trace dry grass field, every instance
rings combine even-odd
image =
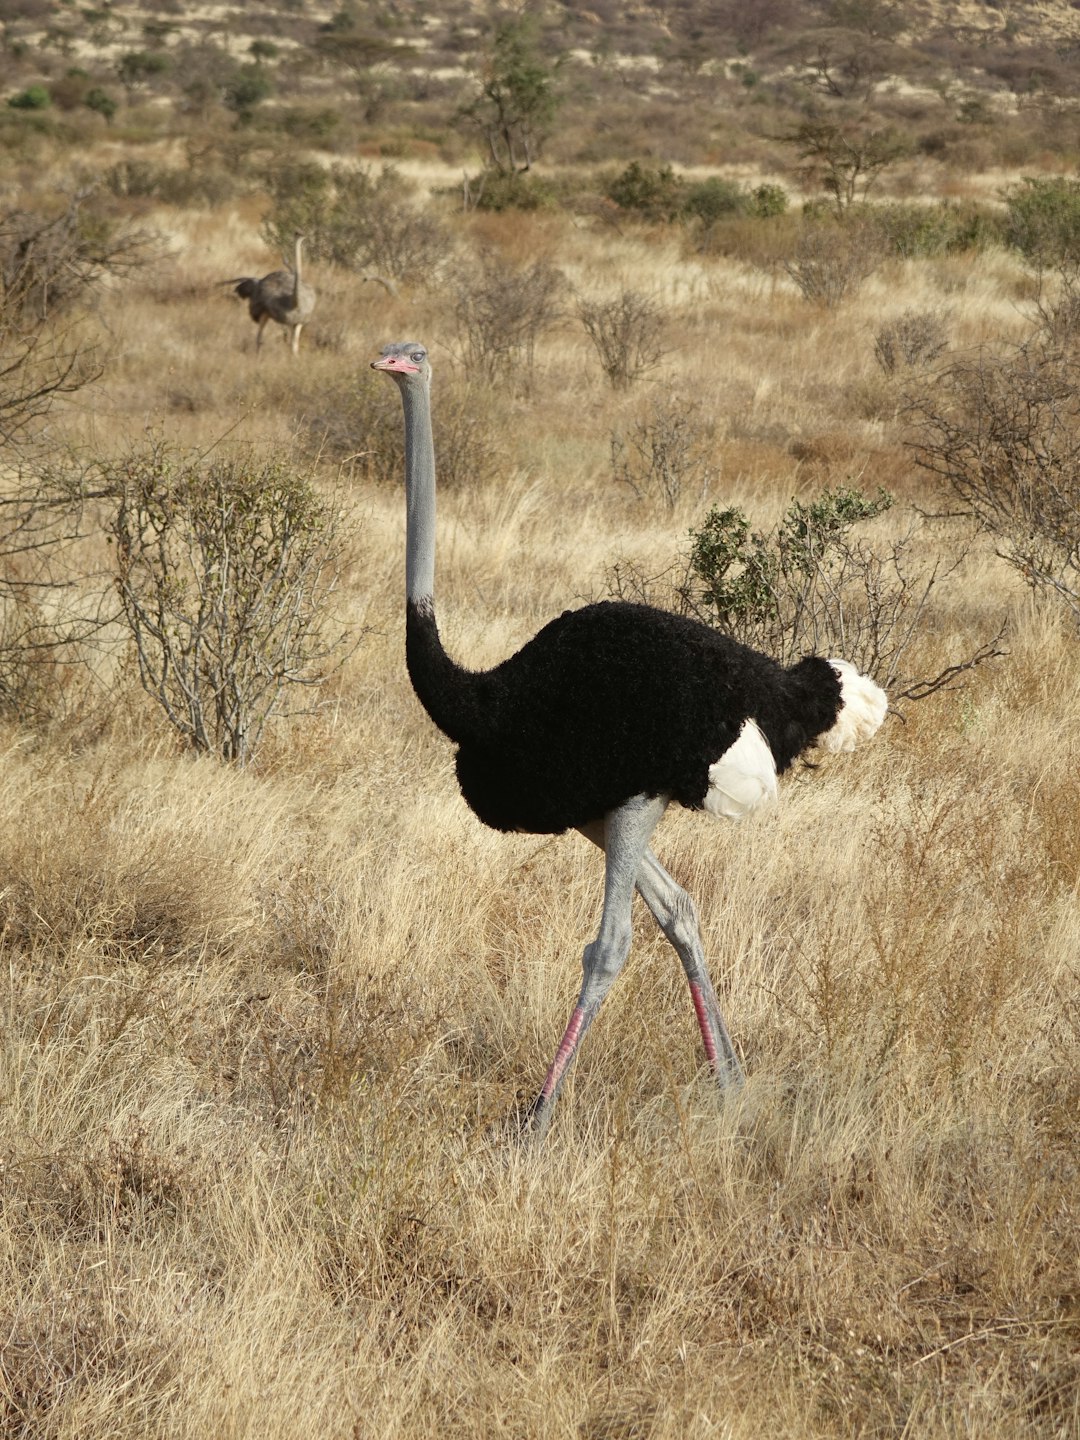
[[[125,217],[157,237],[154,260],[100,288],[77,333],[101,374],[52,404],[38,449],[5,456],[5,487],[41,457],[126,457],[154,438],[193,453],[276,457],[314,481],[341,517],[343,549],[329,623],[350,635],[341,665],[273,722],[245,767],[190,753],[142,687],[130,648],[114,623],[84,665],[42,665],[48,720],[0,716],[0,1433],[15,1440],[450,1440],[832,1440],[836,1437],[1075,1438],[1080,1432],[1080,648],[1069,609],[1023,584],[905,445],[904,377],[882,372],[874,335],[907,312],[935,315],[954,353],[1022,338],[1032,328],[1032,277],[1005,248],[885,262],[841,306],[813,306],[780,268],[687,248],[676,229],[556,211],[459,214],[437,197],[460,256],[557,267],[566,285],[528,363],[480,374],[449,282],[386,289],[314,260],[319,307],[295,359],[272,332],[257,359],[247,309],[218,282],[278,264],[259,234],[264,195],[187,204],[133,200]],[[418,705],[404,669],[404,491],[381,458],[401,419],[394,388],[367,368],[385,342],[409,337],[431,348],[441,454],[437,590],[446,647],[471,667],[495,663],[564,608],[607,595],[619,563],[656,576],[671,566],[711,505],[738,505],[761,530],[831,486],[887,487],[897,501],[864,532],[880,553],[901,538],[919,574],[940,573],[904,673],[929,678],[995,640],[1000,654],[922,700],[899,700],[872,745],[789,773],[775,809],[735,827],[672,809],[653,842],[662,861],[695,897],[723,1008],[749,1076],[743,1092],[721,1099],[708,1077],[680,965],[642,907],[629,963],[586,1040],[541,1151],[521,1147],[515,1119],[538,1089],[578,990],[581,950],[599,922],[603,867],[587,841],[485,831],[457,795],[452,752]],[[670,497],[612,477],[611,440],[672,397],[696,402],[708,470]],[[623,391],[609,385],[574,307],[631,289],[650,297],[662,318],[660,363]],[[69,589],[109,593],[115,549],[93,523],[62,559]],[[29,205],[69,183],[41,149],[4,172],[6,205]],[[401,163],[421,194],[460,181],[460,166],[427,154]],[[82,162],[107,168],[120,152],[100,133]],[[1008,162],[969,187],[998,193]]]
[[[39,1436],[629,1436],[1074,1435],[1078,1420],[1077,1260],[1080,650],[1065,618],[1035,601],[983,542],[938,592],[920,663],[935,674],[1007,619],[1006,655],[889,720],[871,748],[790,776],[775,812],[737,828],[671,812],[658,836],[659,854],[695,895],[749,1083],[722,1104],[705,1076],[680,968],[642,915],[630,964],[589,1037],[542,1154],[521,1151],[510,1120],[539,1084],[576,990],[580,949],[597,924],[601,868],[583,839],[495,836],[457,798],[450,752],[411,696],[402,657],[403,504],[399,486],[358,479],[337,484],[352,527],[340,598],[357,646],[311,713],[280,722],[245,770],[182,753],[120,654],[46,732],[4,728],[0,828],[4,961],[0,1394],[7,1434]],[[496,660],[567,604],[603,593],[611,560],[629,552],[662,566],[710,499],[735,500],[764,522],[794,496],[865,471],[905,496],[898,527],[935,499],[884,419],[858,420],[851,396],[877,383],[870,335],[885,314],[933,300],[961,338],[1019,325],[1013,262],[994,254],[939,273],[895,266],[849,305],[827,313],[729,263],[684,263],[662,238],[622,238],[518,218],[484,222],[484,242],[552,256],[584,291],[634,281],[663,297],[667,358],[641,390],[692,388],[718,420],[712,496],[682,495],[674,511],[613,483],[605,450],[621,410],[579,328],[564,319],[540,343],[531,383],[477,396],[501,450],[498,478],[442,493],[438,591],[449,646],[474,665]],[[107,373],[56,416],[79,446],[124,447],[148,425],[189,445],[247,443],[285,453],[322,399],[369,385],[366,366],[386,337],[426,337],[445,387],[463,383],[454,331],[436,295],[395,297],[327,274],[322,315],[297,361],[277,342],[254,363],[254,326],[212,283],[236,269],[245,215],[151,214],[175,258],[100,304]],[[918,543],[928,558],[960,544],[954,522],[922,520]]]

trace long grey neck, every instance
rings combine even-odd
[[[294,272],[293,301],[294,305],[299,303],[301,280],[301,255],[302,237],[297,236],[295,240],[294,247]]]
[[[406,544],[406,599],[425,609],[432,609],[434,594],[435,517],[435,465],[428,384],[421,382],[401,384],[404,414],[407,527]]]

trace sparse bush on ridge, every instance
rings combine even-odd
[[[637,379],[659,364],[663,354],[660,342],[663,320],[662,312],[654,299],[640,292],[624,289],[617,297],[608,301],[578,300],[577,315],[597,351],[604,372],[614,389],[626,389]]]
[[[617,482],[627,485],[638,497],[658,500],[671,510],[684,495],[707,496],[718,473],[713,456],[712,429],[701,400],[687,396],[666,394],[651,399],[627,427],[616,430],[610,438],[610,457],[613,476]]]
[[[1038,335],[1009,350],[984,349],[961,357],[935,375],[909,402],[913,452],[921,468],[945,481],[955,499],[993,538],[998,553],[1033,590],[1064,603],[1080,622],[1080,354],[1048,344]]]
[[[458,261],[450,271],[448,283],[449,299],[470,364],[490,381],[506,379],[508,374],[533,368],[537,339],[557,321],[566,284],[562,271],[542,258],[527,265],[516,265],[490,250],[483,250],[475,259]]]

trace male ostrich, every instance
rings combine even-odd
[[[627,957],[631,941],[631,899],[636,888],[683,963],[710,1067],[721,1087],[739,1084],[743,1075],[708,974],[693,902],[658,862],[648,844],[669,802],[736,820],[775,797],[778,775],[814,742],[830,751],[849,750],[876,731],[886,714],[887,696],[846,662],[809,656],[790,668],[693,620],[637,604],[599,602],[553,619],[514,655],[486,672],[471,672],[453,661],[442,646],[434,615],[435,469],[430,406],[430,366],[424,346],[410,342],[387,345],[372,367],[394,377],[404,409],[407,522],[406,559],[406,660],[413,687],[432,720],[457,746],[456,770],[463,797],[481,821],[499,830],[556,834],[575,827],[605,852],[605,887],[599,934],[584,950],[580,996],[528,1120],[534,1135],[543,1136],[564,1077],[588,1028]]]
[[[301,329],[314,311],[316,291],[301,278],[301,250],[305,236],[296,234],[294,248],[294,264],[292,269],[283,268],[270,273],[260,279],[249,277],[236,278],[222,283],[234,285],[236,294],[249,300],[249,314],[258,325],[256,352],[261,346],[265,326],[270,319],[285,327],[290,333],[286,338],[290,340],[293,355],[298,353]]]

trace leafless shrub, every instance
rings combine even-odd
[[[947,347],[948,341],[944,322],[939,312],[907,310],[896,319],[881,326],[875,334],[874,354],[882,370],[889,375],[895,374],[898,368],[926,366],[934,361]]]
[[[886,256],[879,228],[869,219],[859,218],[837,222],[810,220],[801,227],[793,255],[782,261],[782,267],[807,301],[833,309],[855,293]]]
[[[241,456],[208,461],[157,444],[99,469],[95,493],[117,556],[115,582],[123,617],[133,640],[142,686],[157,702],[174,728],[192,748],[242,763],[251,757],[269,717],[282,708],[288,687],[318,685],[345,637],[325,638],[324,609],[336,589],[335,567],[340,553],[339,520],[332,506],[317,494],[308,478],[291,473],[283,464]]]
[[[1043,344],[1059,350],[1067,350],[1080,346],[1080,272],[1076,267],[1062,265],[1053,277],[1045,270],[1037,271],[1037,289],[1034,304],[1036,330]]]
[[[653,399],[631,424],[627,433],[613,432],[610,443],[612,473],[617,481],[628,485],[639,498],[659,499],[671,510],[684,492],[706,496],[717,473],[712,457],[713,429],[699,401],[676,395]]]
[[[1074,352],[1050,347],[1038,336],[1004,353],[983,349],[946,368],[909,403],[908,413],[914,427],[913,447],[918,465],[945,480],[964,511],[993,536],[999,554],[1035,590],[1057,595],[1080,621],[1080,360]]]
[[[578,317],[597,350],[604,372],[614,389],[627,389],[637,379],[658,364],[664,353],[660,343],[663,317],[657,302],[648,295],[624,288],[614,300],[592,302],[580,300],[577,307]]]
[[[148,232],[118,229],[92,205],[92,191],[78,193],[60,212],[50,215],[12,209],[0,214],[0,439],[9,444],[23,441],[49,410],[54,397],[81,389],[100,373],[93,352],[73,331],[72,316],[102,282],[126,277],[155,258],[158,242]]]
[[[532,367],[537,337],[556,323],[566,279],[558,268],[541,258],[526,266],[517,266],[486,249],[474,260],[459,263],[450,274],[450,297],[459,331],[464,336],[466,356],[471,367],[487,380],[494,380],[509,369]]]
[[[76,193],[61,212],[50,216],[16,209],[0,215],[0,277],[3,287],[3,313],[11,323],[17,318],[32,324],[69,309],[107,277],[123,279],[149,263],[158,254],[159,240],[147,231],[118,228],[94,207],[92,189]]]

